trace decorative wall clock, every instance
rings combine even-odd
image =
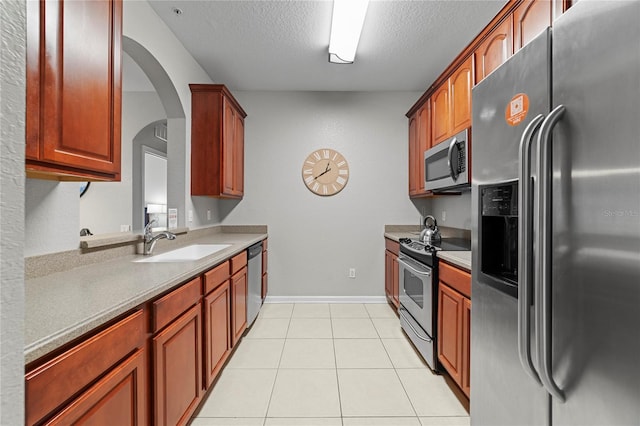
[[[302,166],[302,177],[305,184],[309,190],[318,195],[325,196],[329,196],[334,195],[341,191],[346,185],[349,177],[349,167],[347,162],[343,155],[333,149],[323,148],[313,152],[307,157]]]

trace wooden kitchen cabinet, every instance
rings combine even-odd
[[[513,27],[514,53],[521,49],[525,45],[535,38],[538,34],[546,28],[551,25],[552,19],[552,10],[553,0],[525,0],[513,11]]]
[[[103,425],[138,425],[143,426],[147,424],[146,407],[143,403],[146,399],[146,376],[145,372],[146,366],[144,349],[140,349],[79,397],[51,420],[44,423],[48,425],[86,424]]]
[[[26,145],[26,177],[60,180],[97,181],[119,181],[121,161],[121,102],[122,0],[87,1],[49,0],[47,1],[27,1]]]
[[[470,352],[471,344],[470,346],[471,326],[471,300],[465,297],[463,301],[462,340],[462,370],[461,368],[462,378],[461,387],[466,396],[470,398]]]
[[[61,423],[70,423],[75,419],[93,420],[110,424],[146,424],[147,405],[146,356],[144,350],[146,336],[143,310],[139,310],[81,342],[41,365],[34,368],[27,368],[25,379],[25,396],[26,400],[25,419],[27,425],[40,424],[44,422]],[[113,412],[112,407],[117,407],[119,412]]]
[[[438,310],[438,336],[437,343],[438,359],[455,382],[469,398],[470,392],[470,343],[471,277],[469,273],[441,261],[439,265]]]
[[[476,84],[478,83],[509,58],[513,53],[513,24],[513,17],[510,13],[505,19],[492,30],[476,49],[475,54],[475,70]]]
[[[242,252],[231,259],[231,267],[232,271],[231,284],[231,295],[232,299],[231,310],[231,331],[232,329],[231,339],[232,347],[234,347],[240,339],[246,328],[247,324],[246,309],[247,287],[248,283],[247,276],[247,251]]]
[[[430,99],[426,101],[409,120],[409,193],[410,197],[417,197],[427,195],[431,193],[425,190],[424,161],[424,152],[431,147],[431,106]]]
[[[434,146],[443,141],[450,136],[450,103],[449,98],[450,94],[449,89],[449,82],[448,80],[444,82],[436,89],[431,97],[431,139]]]
[[[204,310],[204,328],[205,388],[209,388],[225,363],[231,351],[231,307],[230,266],[228,261],[204,273],[205,287]]]
[[[155,424],[160,426],[186,424],[197,407],[202,397],[202,308],[200,303],[202,288],[200,276],[185,284],[153,303],[154,331],[157,332],[153,338],[154,414]]]
[[[450,136],[454,135],[463,130],[471,126],[472,89],[474,84],[474,78],[473,55],[470,55],[454,72],[449,79],[450,104],[449,108],[450,114]]]
[[[192,102],[191,145],[191,196],[208,196],[224,198],[241,198],[244,194],[244,119],[247,115],[225,85],[203,84],[191,84]]]
[[[389,303],[391,303],[397,311],[399,304],[399,266],[398,261],[399,247],[399,243],[389,239],[385,239],[385,294]]]
[[[266,238],[263,242],[262,263],[262,275],[261,296],[263,301],[268,292],[268,243]]]

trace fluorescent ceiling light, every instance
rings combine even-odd
[[[329,62],[347,64],[353,63],[368,6],[370,0],[334,0],[333,5],[333,10],[329,48]]]

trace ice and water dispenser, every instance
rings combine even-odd
[[[479,231],[480,267],[484,282],[506,293],[517,297],[518,268],[518,181],[512,181],[480,187],[480,227]]]

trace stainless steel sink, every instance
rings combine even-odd
[[[195,244],[184,247],[160,254],[145,257],[133,262],[149,262],[153,263],[162,262],[186,262],[198,260],[207,256],[214,254],[231,246],[231,244]]]

